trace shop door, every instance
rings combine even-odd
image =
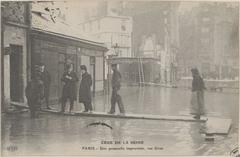
[[[22,56],[23,47],[22,46],[14,45],[10,45],[10,95],[11,101],[22,102],[23,102],[24,98],[23,100],[23,79],[22,74],[23,72],[22,67],[23,69],[22,61],[23,57]]]

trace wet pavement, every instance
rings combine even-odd
[[[233,124],[229,134],[226,136],[216,136],[214,141],[205,141],[204,136],[201,132],[204,124],[196,122],[185,122],[142,120],[111,119],[103,118],[68,116],[56,115],[48,113],[41,113],[37,119],[29,119],[29,113],[24,113],[12,115],[2,115],[2,151],[3,155],[85,155],[95,155],[93,154],[113,156],[116,154],[124,156],[127,154],[138,154],[145,156],[150,154],[161,155],[229,155],[230,151],[238,145],[238,127],[239,129],[238,106],[239,99],[237,93],[205,92],[205,100],[207,115],[224,118],[229,118],[233,120]],[[146,87],[142,88],[136,87],[123,87],[120,93],[123,99],[126,111],[129,113],[154,114],[159,115],[179,115],[188,112],[191,93],[190,90],[176,88]],[[107,97],[96,96],[94,103],[95,110],[107,112],[109,108]],[[99,125],[99,126],[86,127],[89,123],[100,121],[110,125],[113,129]],[[83,110],[83,105],[79,104],[75,104],[75,111]],[[111,143],[119,140],[120,144]],[[59,109],[59,104],[53,107]],[[125,151],[120,150],[125,148]],[[107,150],[102,149],[107,148]]]

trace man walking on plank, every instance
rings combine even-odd
[[[120,112],[120,113],[124,115],[125,113],[125,112],[121,96],[118,93],[119,89],[120,91],[121,83],[121,75],[119,71],[117,69],[117,64],[112,64],[113,75],[112,76],[112,89],[111,104],[111,108],[109,112],[107,113],[112,114],[116,113],[115,112],[115,106],[117,102]]]

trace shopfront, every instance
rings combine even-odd
[[[32,30],[32,48],[31,46],[32,53],[31,66],[33,70],[35,64],[41,63],[45,64],[46,69],[48,70],[51,76],[50,95],[50,102],[54,103],[60,100],[62,92],[62,88],[63,84],[61,80],[62,74],[64,73],[65,67],[67,63],[73,63],[74,67],[74,70],[77,74],[81,81],[80,65],[86,65],[89,73],[91,74],[93,81],[92,89],[93,97],[97,93],[104,91],[104,53],[107,49],[102,44],[89,41],[84,41],[78,38],[71,37],[54,33],[41,30]],[[79,87],[80,82],[78,82]]]

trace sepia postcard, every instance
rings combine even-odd
[[[239,1],[210,1],[114,0],[84,0],[22,1],[1,1],[1,145],[1,156],[100,156],[104,157],[149,156],[239,156]]]

